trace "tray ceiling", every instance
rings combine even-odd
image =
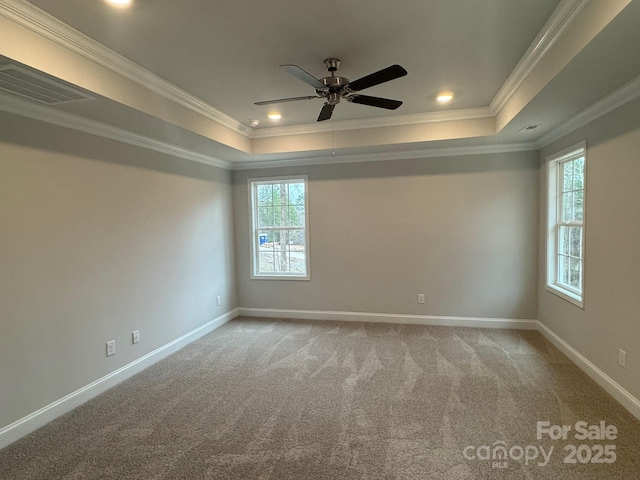
[[[0,26],[22,42],[0,41],[0,54],[8,60],[69,82],[92,94],[95,102],[61,105],[57,110],[186,148],[231,162],[323,157],[329,149],[355,155],[387,151],[405,152],[449,144],[501,144],[534,142],[594,102],[640,76],[639,9],[637,0],[484,0],[413,0],[402,3],[402,8],[385,0],[316,2],[293,0],[271,2],[135,0],[129,9],[114,9],[103,0],[0,0]],[[405,104],[393,111],[342,102],[336,107],[332,121],[315,123],[322,101],[313,100],[256,107],[255,101],[314,94],[313,89],[277,66],[284,63],[298,64],[318,78],[327,75],[321,62],[328,56],[342,59],[339,74],[352,80],[395,63],[405,67],[409,75],[367,90],[365,94],[402,100]],[[452,90],[456,98],[447,106],[435,102],[437,91]],[[539,132],[516,135],[525,124],[541,124]],[[265,114],[276,109],[283,115],[278,123],[269,122]],[[605,59],[608,75],[595,64]],[[248,126],[251,119],[261,120],[257,129]]]

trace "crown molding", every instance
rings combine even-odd
[[[249,170],[247,169],[350,163],[457,156],[516,152],[536,150],[538,146],[534,143],[501,144],[480,146],[442,148],[410,151],[386,152],[316,157],[261,161],[228,161],[209,156],[109,125],[67,112],[7,95],[0,95],[0,110],[55,125],[102,137],[184,159],[229,170]]]
[[[249,127],[120,55],[24,0],[0,0],[0,14],[42,36],[184,107],[202,115],[247,138],[259,138],[398,126],[473,119],[495,116],[522,84],[590,0],[562,0],[534,41],[518,63],[489,105],[485,107],[343,121],[256,129]],[[242,169],[283,166],[355,162],[501,152],[538,149],[638,96],[640,82],[636,79],[586,110],[561,127],[556,129],[533,143],[444,149],[432,149],[416,152],[408,152],[305,158],[269,161],[230,162],[203,155],[114,127],[56,110],[27,103],[20,106],[12,104],[13,100],[0,99],[0,109],[109,138],[191,160],[228,169]]]
[[[265,161],[231,162],[208,156],[122,129],[49,107],[40,105],[5,95],[0,96],[0,110],[114,140],[192,161],[230,170],[246,170],[251,169],[366,162],[471,155],[491,154],[538,150],[640,96],[640,75],[634,79],[586,109],[561,126],[536,141],[511,144],[501,144],[480,146],[443,148],[408,151],[340,155]]]
[[[124,77],[141,85],[159,95],[195,112],[215,121],[239,134],[246,136],[247,127],[232,117],[212,107],[202,100],[188,93],[113,51],[54,17],[24,0],[0,0],[0,14],[42,36]]]
[[[437,148],[411,151],[387,152],[343,155],[303,158],[280,160],[237,162],[233,164],[232,170],[244,170],[266,168],[337,164],[396,160],[419,159],[456,156],[507,153],[537,150],[536,144],[532,142],[524,143],[487,145],[464,147]]]
[[[537,36],[493,99],[489,107],[494,115],[503,108],[506,103],[513,95],[531,73],[535,67],[556,43],[563,33],[587,4],[590,0],[562,0]]]
[[[496,95],[488,107],[422,113],[336,122],[329,124],[313,124],[255,129],[216,109],[200,99],[182,90],[76,30],[24,0],[0,0],[0,14],[118,74],[147,88],[155,93],[218,123],[241,135],[251,138],[261,138],[277,136],[327,132],[333,130],[351,130],[388,127],[447,121],[464,120],[494,116],[504,105],[575,18],[589,0],[562,0],[546,24]]]
[[[293,135],[321,133],[336,131],[348,131],[362,129],[392,127],[439,122],[484,118],[494,116],[488,107],[474,108],[402,115],[396,115],[388,117],[377,117],[354,120],[346,120],[340,121],[278,127],[261,128],[253,129],[249,135],[252,138],[262,138]]]
[[[232,163],[173,145],[135,133],[80,116],[6,95],[0,95],[0,110],[56,125],[114,140],[180,158],[225,169],[232,169]]]
[[[590,106],[578,114],[574,116],[567,122],[537,140],[536,147],[539,149],[549,145],[559,139],[568,134],[627,103],[640,97],[640,75],[634,79]]]

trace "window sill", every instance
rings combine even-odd
[[[283,280],[306,281],[310,281],[310,275],[303,276],[287,275],[278,275],[254,274],[249,278],[252,280]]]
[[[571,292],[556,285],[546,285],[546,290],[575,305],[583,309],[584,309],[584,303],[583,296],[579,296]]]

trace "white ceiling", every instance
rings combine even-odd
[[[21,42],[0,40],[0,55],[75,84],[95,94],[97,100],[56,107],[60,110],[200,154],[232,162],[248,162],[327,157],[332,149],[343,155],[399,154],[452,146],[465,147],[535,142],[583,110],[640,75],[640,10],[638,0],[406,0],[400,4],[386,0],[327,0],[321,3],[302,0],[216,0],[136,0],[130,9],[115,9],[102,0],[0,0],[0,26]],[[404,104],[395,112],[343,102],[335,109],[332,121],[315,123],[322,101],[313,100],[256,107],[254,101],[315,94],[311,87],[277,67],[284,63],[297,64],[317,77],[326,76],[322,60],[329,56],[342,59],[339,74],[353,80],[396,63],[408,70],[408,76],[368,89],[365,94],[402,100]],[[440,90],[453,90],[457,96],[449,106],[439,106],[433,97]],[[279,110],[284,117],[276,126],[265,117],[270,110]],[[543,124],[536,130],[522,134],[515,132],[528,123]],[[254,129],[247,126],[248,119],[260,119],[260,127]]]

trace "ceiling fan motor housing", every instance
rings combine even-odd
[[[316,89],[317,93],[328,98],[330,104],[337,104],[339,101],[342,94],[346,93],[345,88],[349,83],[349,80],[347,78],[338,76],[332,76],[320,79],[321,82],[328,87],[326,90]]]

